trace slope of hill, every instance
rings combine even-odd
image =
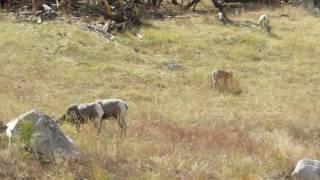
[[[319,159],[318,143],[320,95],[319,57],[320,53],[319,20],[300,9],[284,9],[290,15],[289,19],[277,17],[282,11],[267,11],[249,12],[236,18],[240,20],[249,20],[256,21],[261,13],[271,14],[272,35],[255,29],[220,25],[214,13],[186,19],[174,19],[162,21],[153,21],[151,27],[142,28],[143,39],[138,39],[129,33],[116,36],[114,43],[107,44],[96,35],[79,29],[75,24],[66,24],[54,22],[44,25],[17,23],[4,17],[0,22],[0,101],[0,118],[6,121],[33,108],[38,108],[56,117],[60,116],[69,104],[94,101],[99,98],[119,97],[129,101],[129,111],[126,118],[128,123],[128,132],[125,138],[119,138],[119,129],[114,121],[106,122],[102,133],[98,136],[92,124],[85,125],[79,133],[69,124],[62,125],[63,130],[74,139],[80,150],[86,154],[86,160],[78,165],[61,164],[44,166],[39,165],[28,155],[13,156],[18,161],[12,162],[8,171],[14,172],[19,176],[47,177],[54,179],[69,179],[85,177],[91,179],[173,179],[247,179],[270,178],[290,169],[298,159],[305,157]],[[231,71],[240,81],[243,92],[240,96],[218,93],[211,89],[210,71],[217,68]],[[180,64],[182,68],[174,69],[167,68],[170,63]],[[3,166],[10,163],[6,156],[1,159]]]

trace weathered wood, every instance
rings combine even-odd
[[[36,12],[36,11],[41,9],[42,5],[44,2],[43,0],[32,0],[32,11],[35,12]]]
[[[111,33],[110,32],[110,28],[112,24],[111,23],[113,22],[109,22],[109,23],[102,24],[98,23],[90,24],[85,28],[88,30],[96,33],[103,38],[108,42],[110,42],[113,37]]]
[[[104,11],[106,19],[107,18],[111,18],[111,9],[110,5],[107,0],[103,0]]]

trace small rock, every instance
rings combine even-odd
[[[169,63],[166,65],[169,70],[180,70],[182,67],[182,65],[175,63]]]
[[[62,38],[63,37],[64,37],[68,34],[65,32],[58,32],[57,35]]]
[[[37,19],[37,23],[40,24],[41,24],[42,21],[40,16],[38,16]]]

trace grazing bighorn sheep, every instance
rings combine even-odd
[[[67,111],[62,117],[57,120],[57,124],[58,123],[62,121],[69,120],[73,123],[76,124],[78,130],[80,128],[80,124],[82,124],[86,122],[88,120],[96,120],[100,121],[102,118],[104,114],[104,112],[100,104],[96,103],[84,103],[78,105],[74,104],[70,105],[67,109]]]
[[[264,14],[260,16],[259,19],[259,23],[262,29],[266,30],[268,32],[272,31],[271,30],[271,28],[269,24],[269,16]]]
[[[213,70],[211,75],[212,77],[212,82],[214,87],[219,90],[223,90],[228,87],[229,84],[230,86],[231,79],[232,81],[233,76],[231,72],[227,72],[223,70]]]
[[[318,160],[303,159],[299,161],[298,162],[295,168],[291,174],[291,176],[290,178],[294,180],[319,180],[320,178],[320,161]]]
[[[104,99],[102,100],[97,100],[96,103],[98,103],[101,105],[104,112],[103,116],[99,123],[98,133],[100,133],[101,128],[102,124],[102,121],[110,117],[114,117],[117,121],[121,129],[121,134],[126,134],[127,125],[126,124],[124,117],[126,112],[128,108],[128,106],[126,102],[120,99]]]

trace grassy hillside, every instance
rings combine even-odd
[[[162,21],[152,21],[152,26],[143,28],[141,32],[143,36],[141,40],[129,33],[117,35],[114,43],[107,44],[95,34],[81,30],[76,24],[54,22],[44,25],[18,23],[1,15],[0,28],[0,102],[0,119],[7,121],[32,108],[38,108],[56,117],[60,116],[69,104],[94,101],[99,98],[122,98],[129,102],[129,110],[127,115],[128,131],[126,138],[119,138],[120,131],[114,121],[107,122],[102,133],[98,137],[92,124],[84,125],[80,132],[68,124],[62,126],[63,130],[74,139],[79,148],[86,156],[86,161],[78,165],[69,165],[65,163],[42,166],[26,156],[18,156],[11,167],[21,178],[25,175],[53,179],[71,179],[85,177],[91,179],[253,179],[265,178],[269,179],[284,171],[288,171],[298,159],[306,157],[319,159],[318,133],[320,126],[320,92],[319,57],[320,53],[319,20],[300,9],[285,9],[276,11],[262,10],[243,14],[233,19],[256,21],[261,13],[271,14],[272,36],[259,30],[242,27],[224,26],[219,23],[214,13],[186,19],[174,19]],[[243,93],[238,95],[218,93],[211,89],[210,72],[217,68],[232,71],[240,82]],[[182,69],[173,70],[167,67],[171,63],[181,64]],[[277,16],[284,11],[289,14],[290,18],[281,18]],[[1,166],[9,161],[3,154]]]

